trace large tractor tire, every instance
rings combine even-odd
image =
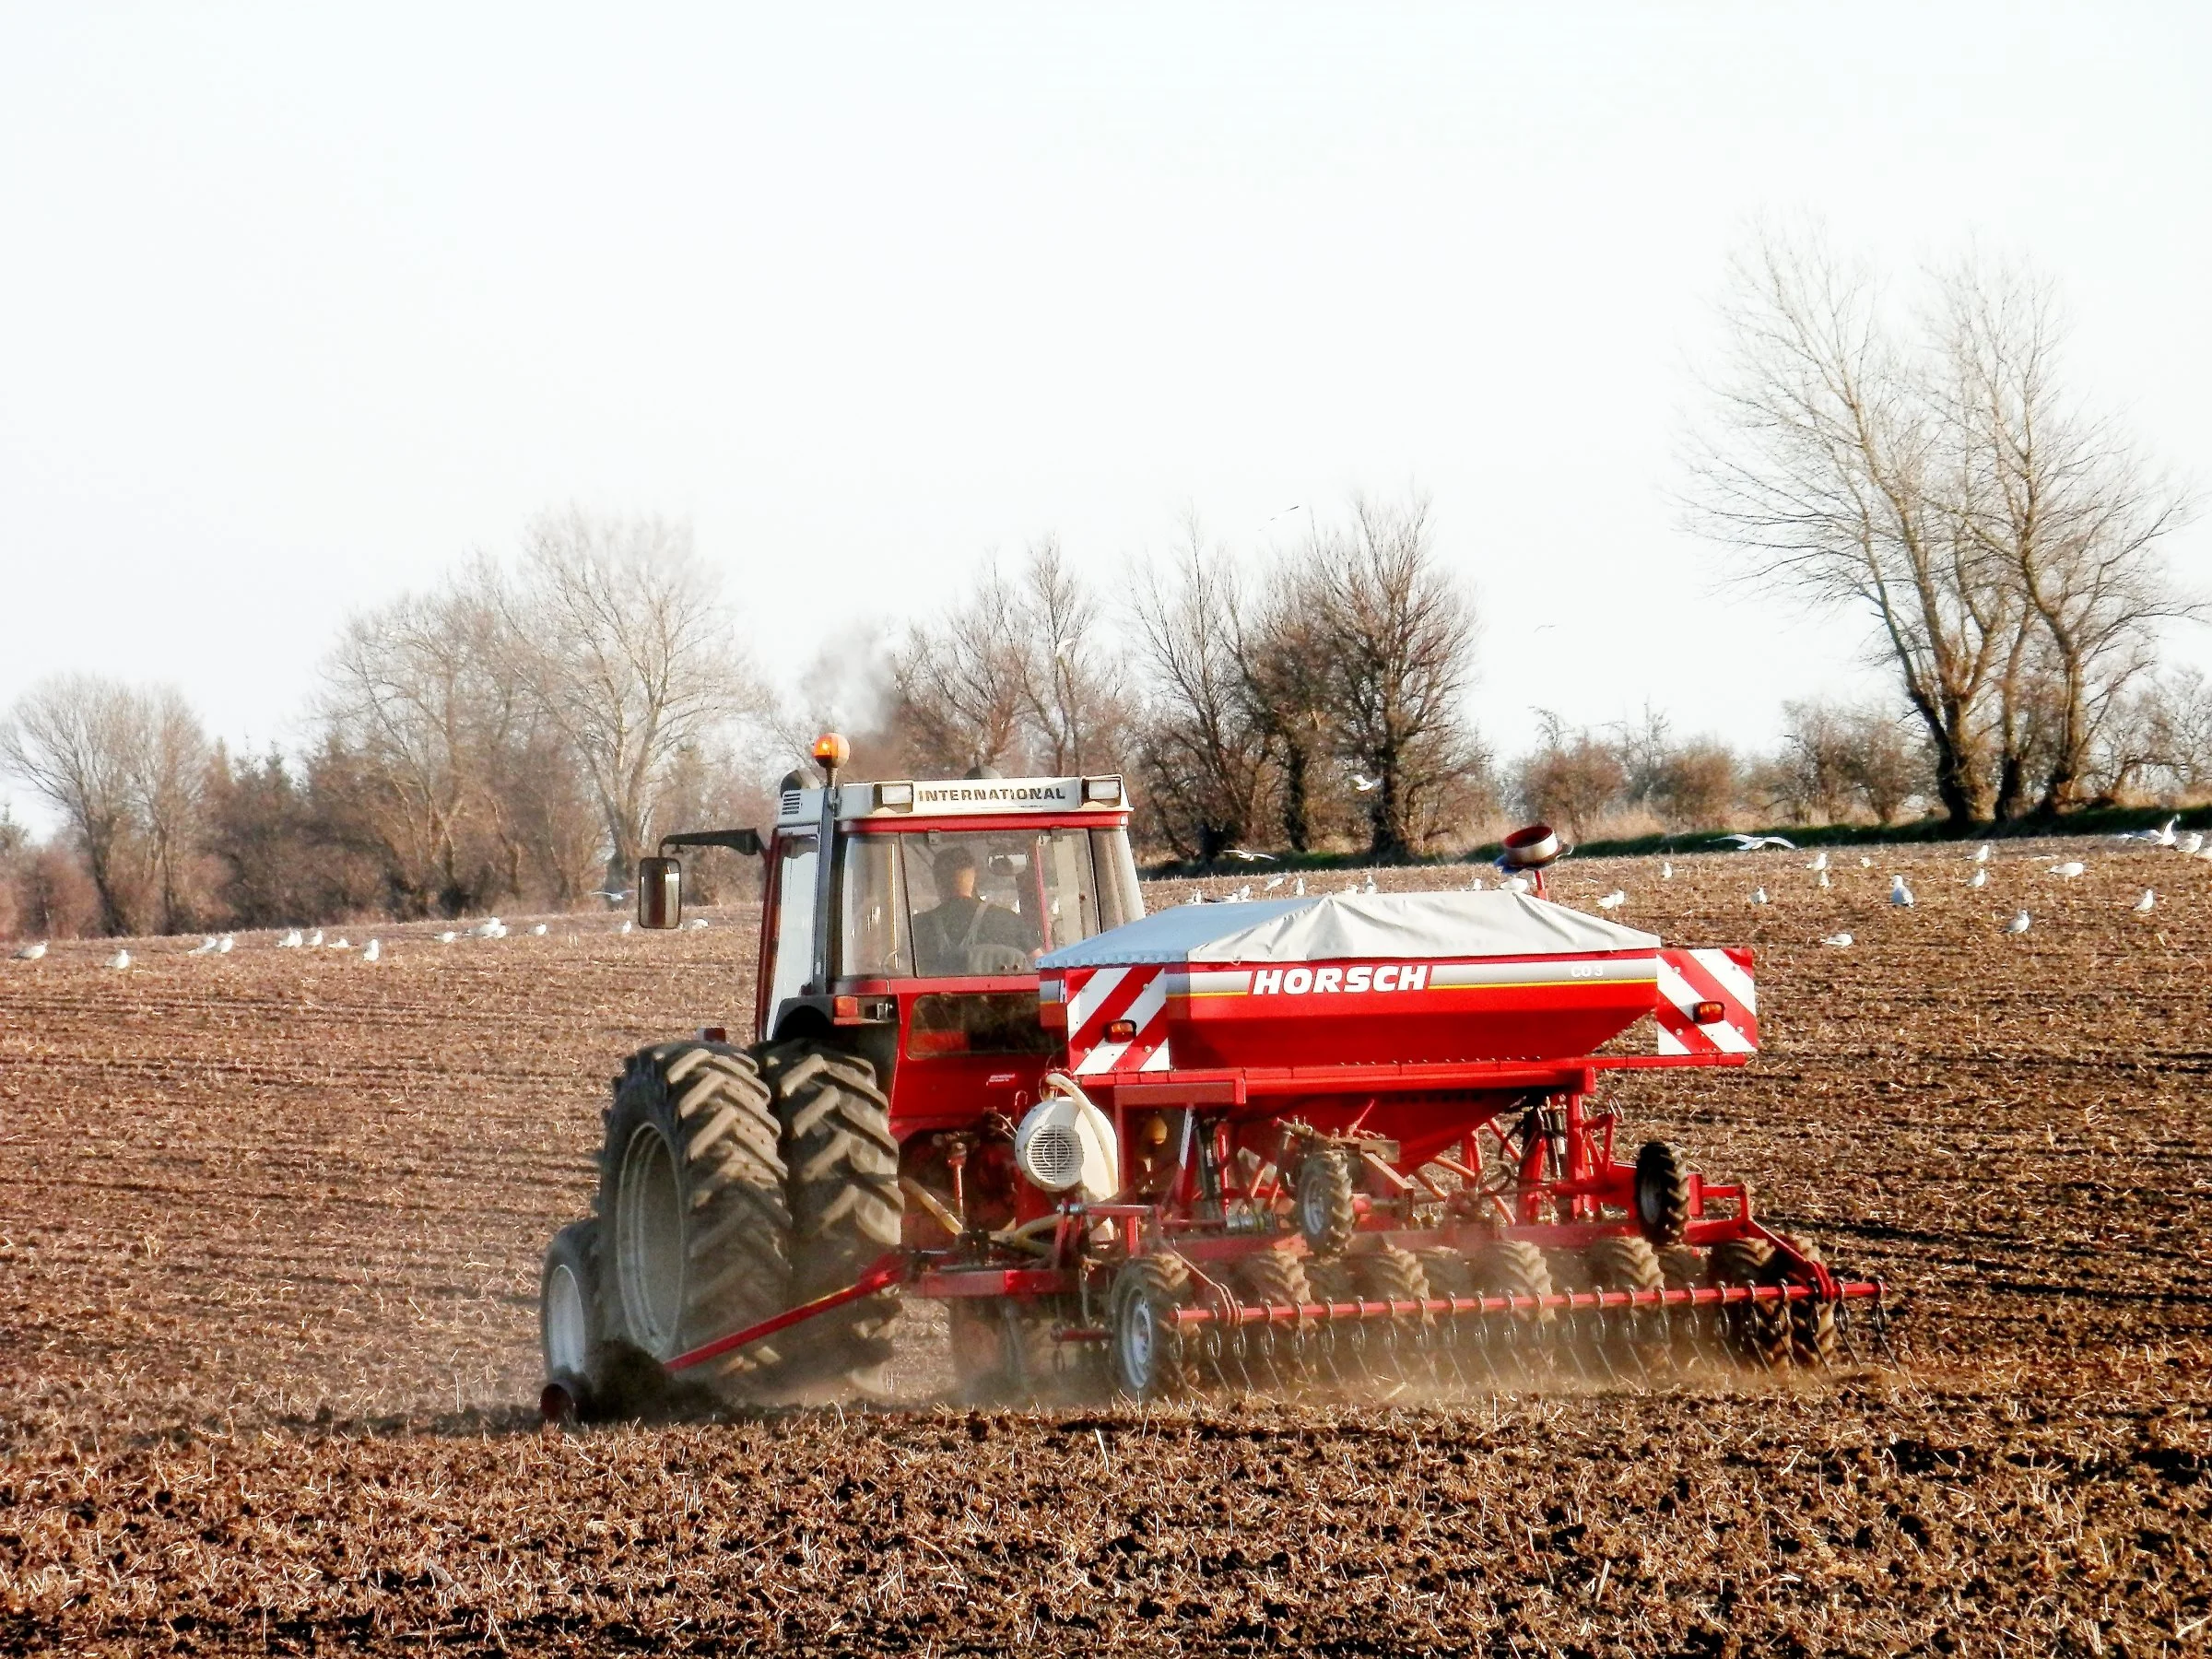
[[[1599,1291],[1656,1291],[1665,1288],[1665,1269],[1657,1253],[1644,1236],[1623,1234],[1600,1238],[1582,1253],[1588,1288]],[[1669,1345],[1669,1323],[1664,1309],[1656,1307],[1606,1313],[1595,1322],[1600,1333],[1602,1357],[1616,1371],[1624,1364],[1647,1370],[1665,1358]]]
[[[609,1345],[624,1345],[658,1362],[777,1313],[787,1305],[789,1220],[776,1121],[752,1057],[725,1044],[685,1041],[660,1044],[631,1056],[606,1113],[598,1201],[598,1335]],[[773,1338],[701,1363],[685,1378],[733,1402],[756,1397],[764,1374],[776,1359]]]
[[[1477,1295],[1546,1298],[1555,1292],[1549,1265],[1543,1250],[1525,1241],[1500,1240],[1480,1246],[1468,1260]],[[1537,1322],[1549,1316],[1540,1310],[1517,1313],[1516,1317]]]
[[[817,1039],[798,1039],[772,1045],[761,1056],[781,1132],[791,1231],[791,1301],[795,1305],[845,1288],[901,1241],[903,1199],[898,1184],[900,1149],[890,1132],[888,1101],[877,1087],[872,1065]],[[850,1302],[793,1328],[785,1337],[785,1377],[806,1391],[849,1390],[872,1399],[888,1395],[897,1294],[885,1292]]]

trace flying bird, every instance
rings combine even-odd
[[[1238,847],[1230,849],[1230,855],[1244,862],[1275,862],[1275,855],[1261,852]]]
[[[2153,889],[2146,888],[2132,908],[2135,913],[2148,913],[2155,908],[2156,897]]]
[[[631,896],[629,890],[593,889],[591,895],[604,898],[613,902],[619,902],[627,900]]]
[[[1751,903],[1756,906],[1764,906],[1770,902],[1769,897],[1763,886],[1755,888],[1750,900]]]
[[[1619,908],[1625,901],[1626,896],[1623,890],[1616,889],[1595,900],[1601,910],[1610,911]]]
[[[2029,931],[2030,924],[2030,913],[2023,909],[2017,912],[2013,918],[2006,924],[2003,931],[2007,935],[2022,935]]]
[[[1795,850],[1794,842],[1779,835],[1761,836],[1740,833],[1732,833],[1715,839],[1712,844],[1717,845],[1726,842],[1734,842],[1736,851],[1752,852],[1771,847],[1785,850]]]
[[[112,970],[127,970],[131,965],[132,959],[130,952],[125,948],[118,950],[113,956],[107,959],[106,966]]]
[[[1825,946],[1841,948],[1852,947],[1853,941],[1853,935],[1848,932],[1839,932],[1823,937],[1820,942]]]
[[[1889,903],[1894,907],[1911,908],[1915,904],[1914,897],[1901,874],[1893,874],[1891,889],[1889,895]]]
[[[1264,884],[1263,891],[1272,891],[1283,884],[1287,877],[1279,874],[1271,877]]]
[[[2067,861],[2051,868],[2048,874],[2070,880],[2079,877],[2085,873],[2086,866],[2081,861]]]
[[[1354,771],[1351,775],[1351,781],[1356,792],[1363,794],[1372,792],[1380,786],[1380,781],[1369,779]]]
[[[1970,888],[1980,888],[1985,886],[1988,877],[1987,868],[1976,868],[1970,881]]]
[[[303,935],[300,929],[294,928],[289,930],[275,943],[277,948],[299,948],[303,947]]]
[[[372,937],[364,947],[362,959],[365,962],[374,963],[381,959],[381,941]]]

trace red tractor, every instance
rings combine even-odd
[[[1544,900],[1544,869],[1559,849],[1541,827],[1509,841],[1501,889],[1194,904],[1144,915],[1119,777],[839,782],[842,739],[818,744],[824,785],[787,779],[774,829],[674,834],[640,867],[640,923],[671,928],[681,919],[677,847],[719,845],[766,857],[753,1041],[711,1028],[631,1056],[606,1108],[594,1216],[560,1230],[547,1253],[540,1302],[548,1414],[611,1408],[677,1373],[731,1401],[883,1394],[901,1294],[946,1300],[959,1384],[970,1399],[1178,1393],[1208,1379],[1268,1386],[1384,1369],[1476,1382],[1525,1377],[1539,1356],[1630,1375],[1696,1348],[1774,1366],[1830,1361],[1845,1309],[1881,1288],[1833,1276],[1809,1246],[1759,1223],[1747,1188],[1706,1181],[1664,1141],[1618,1158],[1615,1116],[1588,1103],[1605,1069],[1744,1064],[1757,1049],[1756,995],[1747,950],[1687,950]],[[1631,1053],[1621,1040],[1649,1020],[1658,1053]]]

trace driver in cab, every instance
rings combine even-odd
[[[1036,953],[1036,940],[1022,916],[977,896],[978,865],[973,851],[957,845],[937,856],[933,866],[939,900],[935,906],[912,917],[912,931],[918,971],[926,976],[1020,971],[1009,964],[1026,961]]]

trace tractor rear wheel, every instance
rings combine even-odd
[[[1688,1230],[1690,1209],[1690,1171],[1680,1150],[1665,1141],[1648,1141],[1639,1151],[1632,1182],[1636,1218],[1645,1238],[1655,1247],[1679,1243]]]
[[[598,1333],[598,1222],[588,1218],[559,1229],[547,1247],[541,1272],[540,1324],[545,1387],[540,1405],[548,1419],[592,1416],[596,1406],[594,1374],[603,1344]]]
[[[1352,1168],[1345,1152],[1335,1148],[1324,1148],[1309,1153],[1300,1162],[1296,1185],[1296,1213],[1301,1235],[1313,1257],[1326,1259],[1339,1255],[1352,1236],[1356,1224]]]
[[[753,1059],[723,1043],[673,1042],[641,1051],[629,1061],[606,1115],[597,1208],[597,1335],[608,1344],[626,1345],[658,1362],[780,1312],[786,1306],[789,1222],[776,1123]],[[771,1343],[760,1343],[705,1361],[691,1376],[726,1399],[750,1398],[775,1355]]]
[[[899,1147],[890,1132],[888,1106],[869,1063],[813,1038],[776,1043],[761,1055],[781,1133],[791,1227],[791,1297],[794,1305],[844,1288],[900,1241],[904,1202],[898,1185]],[[806,1322],[787,1338],[786,1377],[803,1383],[830,1383],[875,1398],[888,1394],[897,1296],[885,1292],[848,1303]]]
[[[1184,1352],[1184,1343],[1171,1315],[1189,1300],[1189,1272],[1181,1257],[1161,1253],[1134,1257],[1124,1263],[1114,1279],[1110,1300],[1110,1327],[1113,1382],[1121,1391],[1139,1400],[1173,1397],[1188,1391],[1193,1372]]]
[[[1798,1367],[1824,1367],[1833,1363],[1839,1350],[1835,1303],[1807,1299],[1790,1302],[1787,1319],[1791,1361]],[[1807,1261],[1822,1265],[1822,1258],[1814,1247],[1799,1236],[1783,1234],[1784,1241]],[[1767,1264],[1768,1282],[1778,1284],[1785,1283],[1786,1258],[1775,1252]]]
[[[1657,1253],[1644,1236],[1623,1234],[1600,1238],[1583,1253],[1588,1287],[1598,1291],[1653,1291],[1665,1288],[1664,1270]],[[1646,1370],[1666,1357],[1667,1322],[1663,1307],[1602,1312],[1596,1322],[1607,1363],[1624,1360]]]
[[[1280,1250],[1267,1249],[1240,1258],[1233,1272],[1233,1289],[1241,1301],[1267,1308],[1300,1307],[1315,1299],[1301,1259]],[[1274,1323],[1245,1328],[1246,1344],[1257,1354],[1263,1371],[1280,1383],[1294,1384],[1303,1379],[1307,1370],[1304,1339],[1310,1328],[1302,1319],[1290,1324]]]
[[[1430,1293],[1422,1263],[1413,1253],[1387,1245],[1372,1251],[1360,1253],[1348,1258],[1359,1296],[1370,1300],[1426,1300]],[[1405,1316],[1413,1323],[1426,1323],[1428,1315],[1424,1312]]]
[[[1513,1240],[1494,1240],[1477,1248],[1467,1261],[1476,1293],[1487,1297],[1543,1298],[1552,1295],[1554,1288],[1545,1253],[1532,1242]],[[1479,1340],[1488,1363],[1502,1382],[1521,1382],[1540,1374],[1547,1362],[1540,1350],[1547,1335],[1539,1328],[1548,1324],[1551,1314],[1543,1309],[1516,1310],[1498,1324],[1487,1317]]]
[[[1456,1251],[1446,1248],[1430,1248],[1415,1253],[1421,1266],[1430,1296],[1464,1298],[1477,1295],[1474,1275],[1468,1259]]]
[[[1787,1362],[1792,1346],[1788,1314],[1783,1306],[1773,1302],[1738,1302],[1720,1308],[1718,1324],[1724,1346],[1736,1356],[1761,1369],[1777,1369]],[[1712,1247],[1707,1264],[1707,1283],[1720,1287],[1754,1287],[1771,1282],[1767,1274],[1772,1247],[1757,1239],[1724,1240]]]
[[[1053,1334],[1055,1321],[1050,1309],[1008,1298],[953,1298],[948,1304],[951,1352],[961,1400],[970,1405],[1004,1405],[1033,1399],[1050,1392],[1059,1374],[1057,1345]]]

